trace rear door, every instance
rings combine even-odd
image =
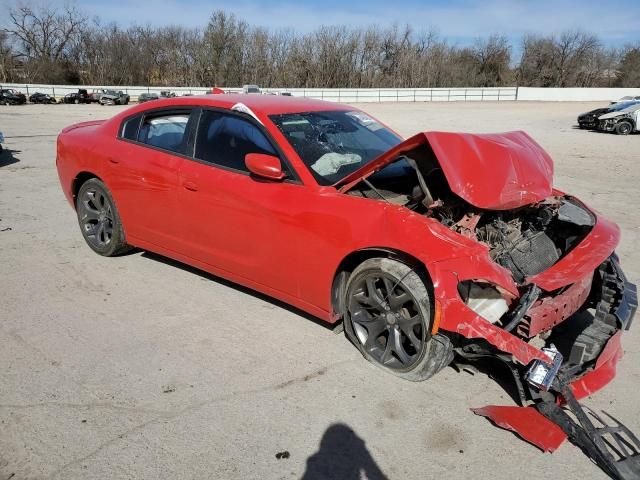
[[[117,206],[122,218],[126,235],[133,240],[140,239],[176,251],[179,243],[179,217],[177,193],[178,185],[178,171],[188,149],[189,137],[195,117],[192,108],[172,108],[152,110],[125,120],[120,131],[116,149],[109,157],[110,179],[108,183],[114,193]]]

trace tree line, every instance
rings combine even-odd
[[[617,49],[605,47],[597,36],[583,31],[568,31],[553,35],[526,35],[521,39],[516,59],[513,46],[503,34],[492,34],[468,46],[458,46],[432,30],[416,30],[410,26],[366,27],[324,26],[306,34],[290,29],[272,30],[252,25],[230,13],[215,10],[204,28],[135,26],[124,27],[115,23],[104,24],[99,18],[91,19],[76,6],[54,7],[17,4],[8,9],[8,15],[0,27],[0,82],[113,85],[186,86],[239,86],[250,83],[268,87],[312,88],[421,87],[488,87],[501,86],[592,87],[605,86],[640,87],[640,43]]]

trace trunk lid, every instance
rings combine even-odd
[[[74,130],[82,128],[98,126],[103,124],[107,120],[91,120],[93,121],[88,121],[77,123],[66,127],[60,132],[63,133],[67,133]]]

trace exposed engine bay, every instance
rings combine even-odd
[[[486,210],[475,207],[451,191],[444,175],[435,158],[417,161],[408,156],[402,156],[375,174],[359,183],[347,193],[353,195],[378,199],[404,206],[434,219],[460,234],[476,240],[489,246],[491,259],[510,271],[518,284],[523,284],[526,278],[548,269],[584,238],[594,224],[594,217],[578,201],[570,197],[552,196],[539,203],[511,210]]]

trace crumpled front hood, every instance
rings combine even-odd
[[[361,179],[379,170],[399,157],[423,145],[432,150],[442,169],[451,190],[459,196],[474,206],[485,209],[502,210],[512,209],[543,200],[552,194],[553,161],[540,145],[523,131],[493,134],[478,134],[443,132],[425,132],[417,134],[384,153],[366,165],[342,179],[343,191]]]

